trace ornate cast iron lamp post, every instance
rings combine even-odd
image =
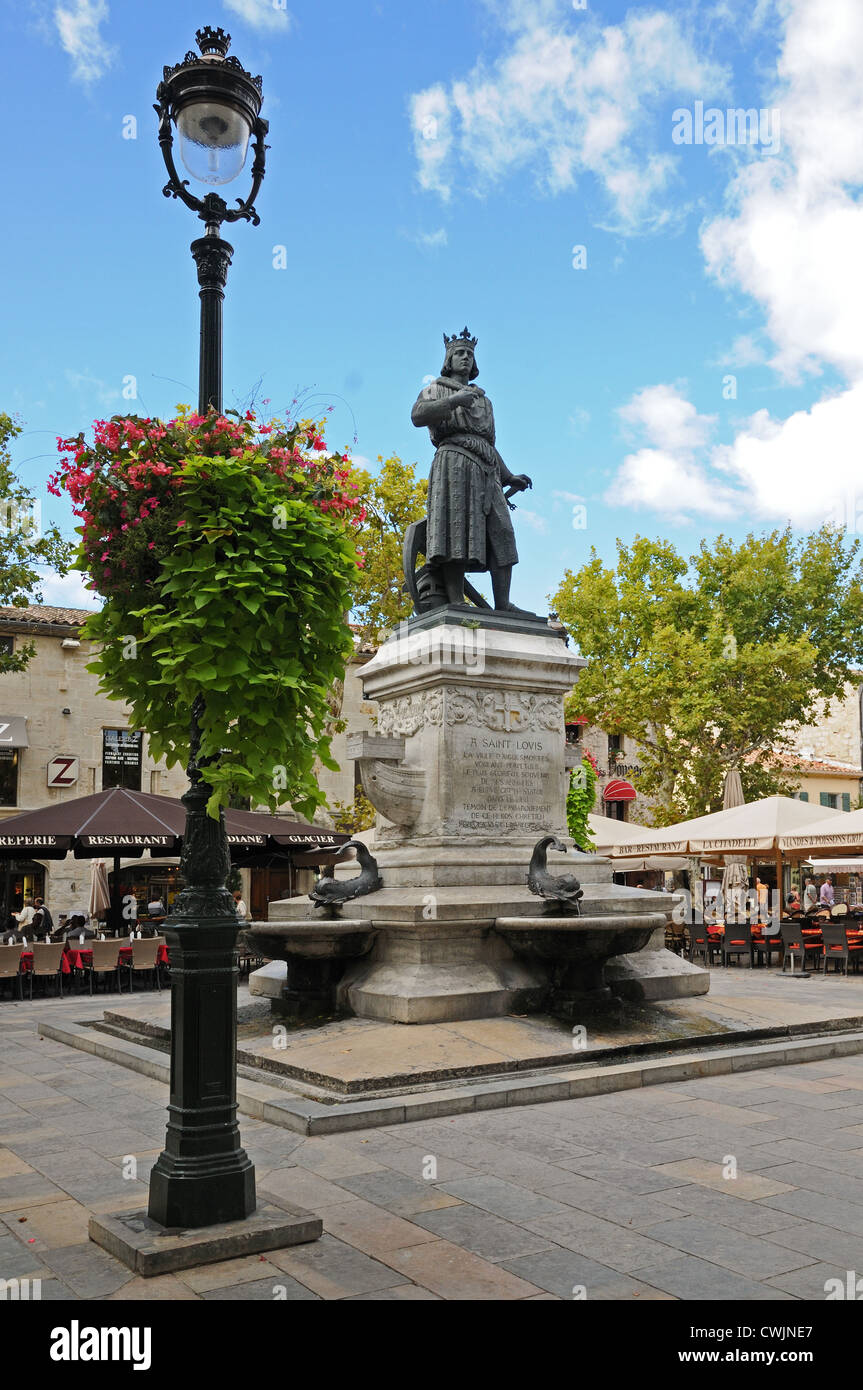
[[[179,65],[164,68],[163,82],[158,86],[156,110],[159,116],[159,143],[170,178],[163,189],[164,196],[179,198],[205,222],[205,235],[190,244],[197,268],[201,301],[199,413],[205,414],[210,406],[222,411],[222,303],[233,247],[219,236],[222,223],[245,219],[258,226],[260,221],[254,205],[265,171],[267,122],[259,117],[262,100],[262,77],[252,77],[234,56],[227,57],[231,35],[207,26],[195,33],[201,56],[189,51]],[[180,180],[173,158],[173,124],[177,128],[181,160],[189,173],[201,183],[217,186],[233,181],[244,168],[250,137],[254,148],[251,191],[245,199],[237,199],[238,207],[230,209],[218,193],[209,192],[201,199],[188,192],[189,179]]]
[[[256,1207],[254,1167],[240,1144],[236,1102],[236,912],[227,885],[230,862],[223,814],[217,822],[205,813],[211,789],[206,781],[206,761],[199,758],[202,696],[196,697],[191,714],[190,786],[183,798],[187,818],[181,865],[185,883],[165,927],[171,951],[172,981],[171,1091],[166,1144],[150,1175],[149,1218],[166,1227],[197,1227],[247,1218]],[[222,409],[222,301],[233,248],[219,236],[222,223],[243,219],[260,223],[253,204],[264,174],[267,124],[259,115],[262,99],[261,77],[252,77],[228,51],[231,36],[206,26],[195,34],[201,53],[188,52],[181,64],[166,68],[157,92],[159,140],[169,175],[163,194],[179,198],[205,222],[205,234],[190,244],[198,275],[201,302],[199,413]],[[224,185],[243,171],[250,137],[254,148],[251,193],[232,210],[216,191],[197,199],[178,175],[173,156],[173,126],[178,131],[180,156],[188,172],[205,185]]]

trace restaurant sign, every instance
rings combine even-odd
[[[54,835],[0,835],[0,847],[52,847],[58,845],[58,837]]]
[[[174,846],[177,837],[166,835],[133,834],[127,835],[120,834],[112,835],[104,835],[84,835],[80,837],[81,843],[89,846],[110,847],[141,846]]]
[[[321,846],[329,846],[336,847],[336,842],[331,835],[309,833],[301,834],[277,835],[277,838],[280,842],[301,844],[310,843]]]
[[[71,756],[57,756],[48,763],[47,770],[47,784],[49,788],[60,788],[74,785],[78,781],[79,773],[79,758]]]

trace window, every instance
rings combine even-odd
[[[820,792],[820,804],[825,807],[838,810],[838,794],[832,793]]]
[[[7,655],[12,655],[14,652],[14,638],[11,636],[2,636],[0,639],[0,653]]]
[[[0,749],[0,806],[17,806],[18,800],[18,749]]]
[[[804,791],[798,792],[798,799],[804,802],[809,802],[809,793]]]
[[[565,725],[565,740],[567,744],[574,745],[580,743],[582,739],[583,725],[575,723]]]
[[[103,729],[102,785],[103,789],[118,787],[137,791],[141,791],[142,733],[125,729]]]
[[[622,736],[617,734],[608,734],[608,760],[609,766],[622,759],[623,755]]]
[[[850,793],[841,793],[842,810],[849,813],[851,809],[851,800]]]

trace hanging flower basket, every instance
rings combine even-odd
[[[133,725],[149,732],[151,754],[171,765],[188,762],[190,711],[199,709],[200,756],[212,793],[207,807],[211,816],[235,794],[275,808],[289,800],[298,813],[311,816],[324,799],[313,776],[316,759],[333,769],[326,732],[329,687],[341,677],[354,648],[347,621],[358,564],[354,536],[365,515],[357,500],[347,455],[328,452],[321,423],[258,421],[252,412],[198,415],[181,410],[173,421],[119,416],[96,422],[92,444],[82,436],[57,442],[63,459],[48,488],[57,496],[65,489],[78,519],[81,541],[74,564],[105,603],[85,624],[84,635],[101,646],[89,669],[99,673],[101,689],[130,706]]]

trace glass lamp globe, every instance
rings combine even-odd
[[[211,185],[227,184],[239,175],[245,164],[251,128],[246,118],[230,106],[218,102],[196,101],[183,107],[177,117],[180,157],[187,171],[200,182]]]

